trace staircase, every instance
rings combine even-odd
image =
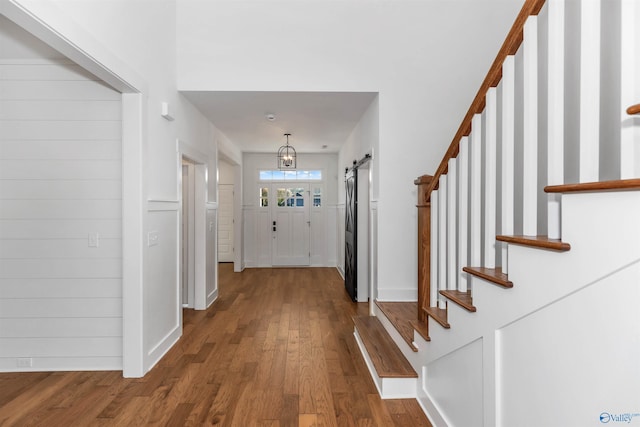
[[[601,420],[627,414],[640,425],[640,190],[640,116],[640,54],[640,2],[625,0],[527,0],[435,174],[418,177],[418,303],[377,302],[374,309],[378,321],[356,319],[356,335],[361,343],[373,327],[399,350],[418,375],[413,383],[406,383],[403,396],[416,397],[435,426],[599,425]],[[382,398],[403,394],[397,387],[389,393],[379,385]],[[377,367],[370,364],[373,379],[384,385]],[[372,356],[371,345],[360,345],[365,358]]]

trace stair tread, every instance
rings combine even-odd
[[[514,236],[498,235],[495,240],[509,243],[554,250],[561,251],[566,251],[570,250],[570,244],[562,241],[559,239],[551,239],[546,236],[532,236],[514,235]]]
[[[471,291],[463,292],[455,290],[442,290],[444,291],[439,291],[439,293],[462,307],[471,312],[476,312],[476,307],[472,303]]]
[[[499,267],[495,268],[475,267],[464,267],[462,270],[470,274],[484,279],[494,284],[507,288],[512,288],[514,283],[508,280],[508,275],[502,272],[502,269]]]
[[[380,378],[418,378],[417,374],[385,329],[379,319],[374,316],[359,316],[353,318],[354,324],[372,362],[377,373]]]
[[[447,309],[442,309],[435,307],[428,307],[422,309],[428,316],[432,318],[443,327],[449,329],[450,325],[447,320]]]
[[[417,321],[417,302],[383,302],[375,300],[376,304],[398,332],[404,340],[414,352],[418,351],[413,342],[415,328],[412,323],[413,319]]]

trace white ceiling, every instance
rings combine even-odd
[[[317,92],[245,92],[195,91],[183,93],[208,119],[234,143],[247,152],[276,152],[279,147],[285,143],[284,133],[291,133],[290,143],[299,153],[337,152],[348,137],[376,95],[375,93]],[[59,58],[63,56],[0,14],[0,59]],[[269,113],[274,114],[276,119],[269,122],[265,116]]]
[[[300,153],[338,152],[377,93],[351,92],[247,92],[225,91],[193,91],[183,93],[216,127],[245,152],[276,152],[278,148],[286,142],[284,133],[291,133],[290,144]],[[267,120],[266,114],[273,114],[276,118],[272,121]]]

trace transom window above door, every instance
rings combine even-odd
[[[282,187],[275,188],[276,196],[276,205],[280,207],[304,207],[304,191],[308,191],[303,188],[298,188],[290,187],[286,188]],[[259,207],[265,208],[269,207],[269,197],[270,187],[259,187],[258,203]],[[314,187],[312,191],[312,206],[319,209],[322,205],[322,189],[319,187]]]
[[[294,181],[299,180],[310,181],[308,180],[317,181],[322,180],[322,170],[294,170],[290,171],[276,170],[259,170],[259,181]]]

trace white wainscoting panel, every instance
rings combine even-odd
[[[632,302],[640,297],[637,279],[640,274],[640,265],[635,264],[611,275],[596,283],[540,309],[500,329],[501,391],[499,396],[501,425],[528,425],[534,420],[536,425],[601,425],[600,414],[640,413],[639,397],[640,393],[640,344],[637,333],[640,322],[640,313]],[[553,383],[553,396],[566,396],[560,400],[539,391],[547,388]],[[603,302],[613,308],[598,316],[593,315],[601,310]]]
[[[179,246],[178,241],[180,221],[178,201],[149,201],[149,207],[147,215],[147,243],[144,267],[144,329],[145,371],[156,364],[159,359],[169,350],[182,334],[182,304],[178,273],[179,269]]]
[[[207,203],[207,218],[206,259],[206,306],[208,307],[218,298],[218,274],[217,265],[218,257],[217,252],[218,248],[217,241],[217,223],[218,207],[217,203]]]
[[[339,204],[336,208],[336,220],[337,224],[336,231],[336,265],[339,272],[344,278],[344,264],[345,260],[344,256],[345,240],[345,204]]]
[[[439,407],[441,413],[448,414],[447,425],[456,426],[467,426],[478,425],[477,422],[483,418],[483,400],[476,397],[482,395],[483,380],[482,376],[483,370],[483,359],[482,355],[483,345],[482,339],[478,339],[453,351],[449,354],[426,365],[427,378],[423,387],[433,403]],[[464,411],[454,410],[459,407],[465,407]]]

